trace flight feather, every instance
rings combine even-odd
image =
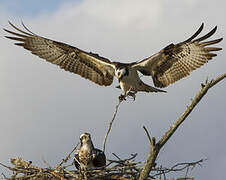
[[[24,31],[18,28],[9,22],[12,27],[18,31],[18,33],[3,29],[14,36],[5,36],[8,38],[13,40],[20,41],[14,44],[21,46],[28,50],[32,52],[32,54],[36,55],[45,60],[53,64],[60,66],[64,70],[72,72],[92,81],[100,85],[108,86],[112,84],[114,75],[114,71],[112,63],[108,59],[101,57],[97,54],[89,53],[72,46],[68,45],[64,43],[48,39],[37,35],[33,33],[23,24],[23,26],[27,32]]]
[[[214,34],[217,28],[216,27],[211,31],[207,34],[197,39],[195,39],[200,33],[203,28],[203,23],[200,28],[196,32],[196,33],[186,40],[180,43],[176,44],[171,44],[166,47],[159,52],[150,57],[143,60],[132,66],[145,75],[151,75],[153,79],[154,85],[161,88],[165,87],[173,83],[190,74],[190,72],[198,68],[206,63],[216,55],[213,51],[218,51],[222,48],[214,47],[208,47],[211,45],[219,43],[222,39],[222,38],[214,40],[202,42]]]

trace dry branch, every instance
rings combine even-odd
[[[62,160],[56,167],[55,169],[57,169],[62,166],[62,164],[67,162],[70,158],[72,153],[76,150],[79,144],[78,142],[77,144],[69,154],[63,159]]]
[[[25,161],[20,158],[14,158],[11,162],[14,167],[7,166],[0,163],[3,166],[13,172],[12,176],[8,178],[3,174],[4,179],[11,180],[19,179],[24,180],[24,179],[39,180],[53,179],[54,180],[83,180],[83,176],[80,171],[72,170],[67,170],[67,168],[60,167],[56,168],[43,168],[35,166],[29,161]],[[117,156],[117,160],[107,160],[109,161],[108,165],[104,168],[99,168],[85,171],[85,173],[88,180],[136,180],[138,177],[140,172],[144,166],[144,162],[135,162],[136,154],[132,154],[130,158],[123,159]],[[156,167],[153,171],[155,172],[152,177],[150,176],[146,179],[150,180],[154,179],[159,179],[160,175],[165,174],[172,172],[182,171],[203,162],[203,160],[198,160],[200,161],[184,163],[179,163],[175,165],[170,168]],[[194,179],[191,177],[187,177],[186,179]],[[183,176],[181,179],[185,180]],[[165,180],[171,180],[170,178]]]
[[[145,164],[145,166],[140,175],[139,180],[146,180],[148,177],[152,169],[155,165],[155,162],[160,150],[169,139],[174,133],[176,130],[182,123],[200,101],[211,87],[212,87],[222,80],[226,77],[226,73],[223,74],[214,80],[209,81],[211,82],[206,81],[205,84],[201,84],[202,86],[201,90],[197,93],[195,97],[190,104],[183,113],[178,119],[170,128],[166,133],[159,141],[159,142],[155,144],[155,140],[154,136],[151,140],[150,144],[150,150],[148,156],[148,158]]]
[[[113,122],[114,122],[116,115],[118,111],[119,106],[122,101],[120,99],[119,101],[115,108],[115,112],[114,112],[112,120],[110,122],[109,127],[107,131],[106,135],[104,139],[103,148],[103,152],[105,152],[105,149],[107,138],[111,130]]]

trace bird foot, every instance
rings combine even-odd
[[[136,96],[134,92],[130,91],[125,95],[122,94],[118,97],[120,102],[122,102],[124,99],[126,102],[126,97],[128,97],[128,96],[133,98],[134,102],[136,97]]]
[[[122,102],[124,99],[126,102],[126,96],[121,94],[119,97],[118,97],[120,102]]]
[[[136,96],[134,92],[130,91],[127,93],[127,97],[128,96],[132,97],[135,102],[135,100]]]

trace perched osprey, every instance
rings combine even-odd
[[[25,31],[18,28],[9,22],[12,27],[19,32],[14,32],[4,29],[7,32],[15,36],[6,36],[7,38],[18,41],[16,45],[21,46],[30,51],[34,54],[50,62],[59,66],[65,70],[72,72],[92,81],[97,84],[103,86],[108,86],[112,84],[114,75],[119,82],[122,93],[119,97],[122,101],[127,95],[132,96],[135,100],[135,94],[140,91],[149,92],[167,92],[154,87],[164,88],[173,83],[190,74],[190,72],[198,68],[217,55],[212,51],[220,51],[222,48],[208,46],[219,43],[224,38],[203,42],[215,33],[217,26],[207,34],[199,38],[195,39],[203,29],[204,24],[202,24],[195,34],[186,40],[177,44],[170,44],[155,54],[143,60],[135,62],[129,63],[112,62],[106,58],[101,57],[97,54],[86,52],[75,47],[39,36],[33,33],[22,23]],[[144,83],[139,77],[138,72],[142,73],[144,75],[152,77],[155,87],[150,86]]]
[[[81,168],[83,170],[91,168],[102,167],[106,165],[106,158],[104,152],[98,149],[94,148],[94,146],[92,142],[91,137],[89,133],[85,133],[80,136],[80,140],[81,144],[80,148],[76,153],[74,159],[74,163],[76,168],[79,169]]]

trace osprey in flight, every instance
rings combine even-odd
[[[201,37],[195,38],[199,35],[203,28],[204,24],[202,24],[195,34],[186,40],[177,44],[170,44],[155,54],[143,60],[130,63],[113,62],[105,58],[93,53],[84,51],[72,46],[56,41],[45,38],[35,34],[32,32],[22,23],[25,30],[21,30],[9,22],[9,23],[17,32],[10,31],[6,29],[3,30],[15,36],[6,36],[7,38],[18,41],[16,45],[21,46],[47,61],[59,66],[64,70],[72,72],[92,81],[97,84],[103,86],[108,86],[112,84],[114,75],[119,82],[122,93],[119,99],[122,100],[127,96],[132,96],[135,100],[135,94],[140,91],[149,92],[167,92],[156,88],[164,88],[171,84],[190,74],[190,72],[198,68],[217,55],[213,51],[220,51],[222,48],[208,46],[219,43],[223,38],[208,41],[204,41],[214,34],[217,28],[217,26],[207,34]],[[153,82],[155,87],[150,86],[144,83],[140,78],[138,72],[139,72],[146,76],[152,76]]]
[[[104,152],[98,149],[94,148],[94,146],[92,142],[91,137],[89,133],[85,133],[80,136],[80,140],[81,144],[80,148],[76,153],[74,159],[74,163],[76,168],[78,169],[85,170],[89,168],[91,168],[102,167],[106,165],[106,158]]]

